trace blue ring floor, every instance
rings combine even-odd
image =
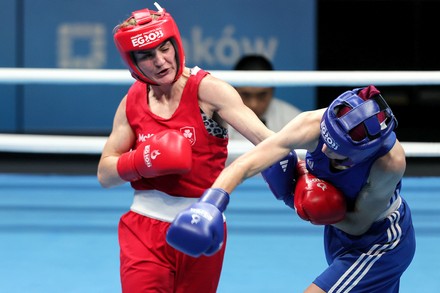
[[[15,293],[29,292],[36,293],[77,293],[120,292],[119,273],[119,250],[117,240],[117,225],[120,217],[130,206],[133,192],[128,184],[111,189],[100,188],[95,176],[0,174],[0,292]],[[226,214],[229,232],[225,261],[218,292],[222,293],[249,292],[302,292],[326,266],[322,243],[322,228],[303,221],[281,202],[274,200],[260,175],[247,180],[234,191]],[[413,262],[401,279],[401,293],[432,292],[440,289],[440,253],[436,251],[440,246],[440,177],[404,177],[402,194],[412,209],[417,241],[417,250]]]

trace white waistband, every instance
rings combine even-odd
[[[192,198],[171,196],[163,192],[156,190],[136,190],[134,194],[134,198],[130,210],[139,214],[156,219],[167,222],[172,222],[177,215],[179,213],[197,201],[198,201],[198,198]]]
[[[386,218],[395,211],[399,208],[402,202],[402,200],[400,196],[398,196],[396,200],[380,215],[379,216],[376,221],[380,221]]]

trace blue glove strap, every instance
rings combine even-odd
[[[286,198],[290,198],[294,190],[295,184],[295,170],[298,160],[296,152],[293,149],[287,156],[273,165],[266,169],[261,172],[264,179],[272,192],[278,200],[285,200]]]
[[[225,210],[229,202],[229,198],[230,198],[229,194],[224,190],[220,188],[212,188],[205,190],[205,191],[199,201],[200,202],[206,202],[211,204],[215,206],[222,212]]]

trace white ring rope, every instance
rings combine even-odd
[[[54,135],[13,134],[0,134],[0,152],[29,153],[52,154],[75,154],[98,155],[100,154],[107,138],[99,136],[76,136]],[[412,142],[402,142],[407,157],[440,157],[440,144],[436,143]],[[235,158],[254,147],[250,142],[235,141],[231,140],[228,146],[229,156]],[[304,156],[305,150],[298,150],[299,156]]]
[[[294,86],[359,86],[371,84],[378,85],[440,85],[440,71],[247,71],[245,75],[239,71],[221,71],[211,70],[211,74],[233,85],[252,85],[285,87]],[[132,83],[133,79],[127,70],[81,69],[35,68],[0,68],[0,84],[97,84],[128,85]]]
[[[211,74],[235,86],[244,85],[277,86],[359,86],[371,84],[392,86],[397,85],[440,85],[440,71],[248,71],[244,74],[239,71],[218,71],[212,70]],[[90,84],[129,85],[134,81],[127,70],[75,69],[41,68],[0,68],[0,84]],[[13,152],[57,154],[100,154],[107,137],[41,135],[0,134],[0,152]],[[402,142],[407,157],[440,157],[440,143]],[[230,157],[234,158],[253,147],[249,142],[230,141],[229,148]],[[304,150],[299,150],[299,156],[304,154]]]

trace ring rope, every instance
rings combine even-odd
[[[17,134],[0,134],[0,152],[29,153],[54,154],[84,154],[97,155],[101,154],[103,148],[106,141],[107,137],[95,136],[78,136],[56,135]],[[440,144],[427,142],[402,142],[407,157],[440,157]],[[249,142],[230,140],[228,147],[229,156],[236,157],[253,148],[253,145]],[[298,155],[304,155],[306,150],[298,150]]]
[[[371,84],[378,85],[401,85],[405,86],[416,85],[440,85],[440,71],[248,71],[244,74],[238,71],[220,71],[212,70],[211,74],[235,86],[245,85],[272,86],[286,87],[291,86],[359,86]],[[32,68],[0,68],[0,84],[95,84],[118,85],[129,85],[133,83],[133,79],[127,70],[89,69]],[[0,152],[19,152],[65,154],[100,154],[107,137],[74,136],[44,135],[0,134]],[[440,157],[440,144],[432,142],[402,142],[407,157]],[[254,147],[250,142],[230,141],[228,149],[230,156],[235,157]],[[299,155],[304,154],[304,150],[299,150]]]
[[[296,86],[358,86],[371,84],[378,85],[440,85],[440,71],[248,71],[244,74],[238,71],[229,71],[207,70],[213,75],[235,86],[250,85],[287,87]],[[127,70],[111,69],[70,69],[48,68],[0,68],[0,84],[96,84],[129,85],[134,81]]]

